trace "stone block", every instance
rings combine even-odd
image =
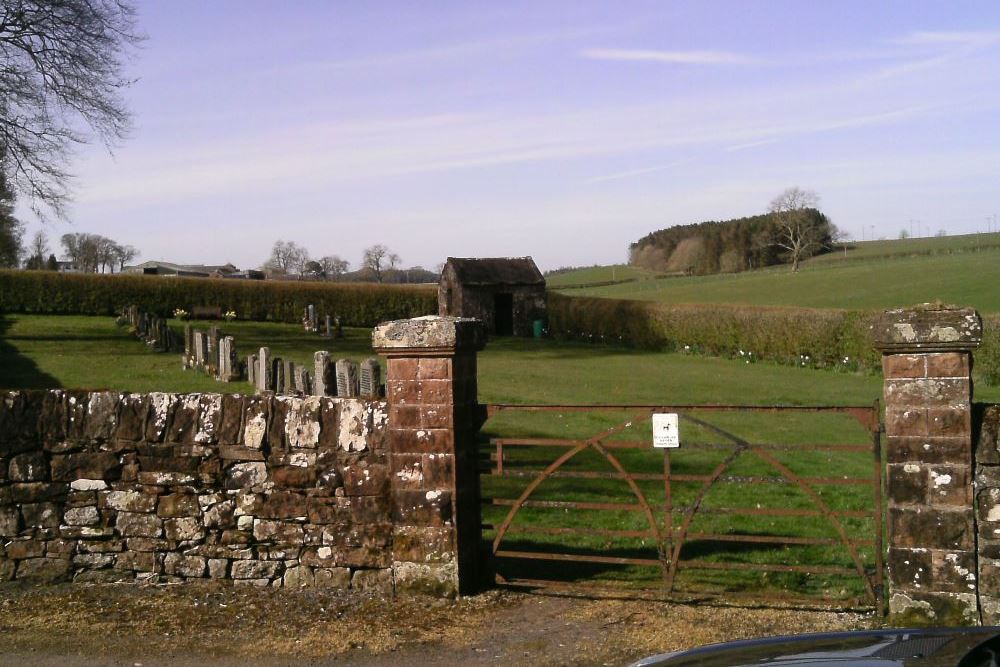
[[[302,566],[297,566],[286,569],[283,579],[283,586],[290,589],[309,588],[315,586],[315,578],[311,568]]]
[[[101,442],[113,439],[117,426],[118,406],[120,399],[120,394],[113,392],[92,392],[90,396],[84,430],[84,434],[87,439]]]
[[[386,466],[382,464],[369,464],[360,463],[344,466],[340,471],[345,494],[349,496],[371,496],[385,494],[388,489],[388,471]]]
[[[108,452],[87,452],[81,453],[52,456],[50,463],[52,480],[70,482],[79,479],[101,479],[107,481],[117,480],[120,476],[121,464],[118,455]]]
[[[947,506],[970,507],[973,502],[973,491],[970,465],[935,465],[929,467],[928,502],[933,505]]]
[[[307,488],[315,486],[317,479],[317,472],[315,467],[283,466],[277,466],[272,468],[271,473],[271,479],[277,488]]]
[[[201,508],[197,496],[193,494],[181,493],[174,493],[161,496],[159,498],[156,510],[158,516],[165,518],[182,517],[195,517],[201,515]]]
[[[977,312],[971,308],[959,308],[925,304],[915,307],[885,311],[873,328],[873,337],[877,348],[887,353],[901,352],[906,353],[932,351],[967,351],[977,348],[982,338],[982,322]]]
[[[455,598],[458,593],[458,569],[455,561],[440,563],[395,562],[391,565],[396,592],[403,593],[430,595],[436,597],[442,597]]]
[[[226,471],[225,489],[243,489],[261,485],[268,480],[267,468],[263,462],[247,462],[232,464]]]
[[[952,407],[950,408],[930,408],[927,412],[927,424],[928,434],[938,436],[951,436],[967,438],[971,437],[971,410],[967,407]],[[968,455],[971,459],[971,447]]]
[[[19,580],[40,583],[51,583],[68,580],[71,575],[72,563],[69,559],[59,558],[31,558],[18,562],[15,576]]]
[[[11,458],[8,468],[8,477],[11,481],[22,482],[49,481],[49,467],[44,453],[40,451],[19,454]]]
[[[918,354],[893,354],[883,356],[882,360],[883,374],[885,378],[919,378],[926,377],[926,355]]]
[[[266,496],[257,512],[259,517],[277,519],[291,519],[299,517],[304,518],[308,516],[307,498],[304,494],[296,492],[274,492]]]
[[[16,506],[0,506],[0,537],[9,537],[16,536],[20,530],[20,512]]]
[[[926,355],[928,377],[951,377],[968,378],[970,374],[970,354],[963,352],[946,352],[944,353],[930,353]]]
[[[64,501],[68,494],[68,485],[61,483],[27,482],[25,483],[14,483],[10,485],[10,500],[15,503],[32,503],[50,501]]]
[[[884,392],[887,405],[896,406],[941,406],[968,405],[971,389],[970,380],[966,378],[927,378],[925,379],[886,379],[884,385]]]
[[[158,496],[154,494],[135,490],[127,490],[123,491],[114,491],[108,492],[104,498],[104,502],[107,508],[122,512],[147,513],[154,511],[156,507]]]
[[[352,574],[351,585],[352,589],[360,591],[371,591],[381,593],[391,593],[393,589],[392,569],[359,569]]]
[[[177,443],[192,443],[199,430],[199,417],[200,395],[196,394],[180,395],[174,408],[172,417],[167,431],[166,438],[168,442]]]
[[[927,409],[920,407],[908,407],[898,408],[892,405],[887,405],[885,413],[885,423],[886,435],[890,437],[896,436],[909,437],[924,437],[928,435],[928,428]]]
[[[100,520],[100,516],[97,507],[93,506],[84,506],[67,509],[64,514],[63,521],[66,524],[72,526],[89,526],[98,524]]]
[[[209,558],[207,561],[208,576],[213,579],[224,579],[228,577],[229,560],[224,558]]]
[[[345,567],[330,567],[328,568],[313,568],[314,583],[315,587],[346,590],[351,586],[351,573],[349,568]]]
[[[394,490],[393,495],[394,499],[393,518],[403,525],[440,526],[450,521],[452,517],[451,492],[446,490],[419,491],[399,490]]]
[[[14,539],[5,546],[7,558],[18,560],[30,558],[39,558],[44,556],[45,550],[45,544],[43,540],[30,538]]]
[[[23,523],[25,527],[45,528],[59,528],[61,521],[61,505],[56,503],[48,502],[42,502],[40,503],[29,503],[21,505],[21,511],[23,519]]]
[[[932,557],[931,581],[933,590],[960,593],[975,592],[977,576],[976,556],[974,551],[935,551],[931,551]]]
[[[188,578],[197,578],[204,577],[207,569],[207,559],[200,556],[191,556],[173,552],[165,555],[163,566],[165,574],[185,577]]]
[[[127,512],[119,512],[116,518],[115,526],[119,534],[129,537],[150,537],[155,538],[161,536],[163,527],[162,520],[151,514],[147,514]]]
[[[904,464],[891,464],[887,466],[887,495],[890,501],[895,504],[921,504],[926,502],[928,482],[928,467],[918,463],[906,463]]]
[[[926,548],[967,550],[973,547],[972,512],[971,508],[961,510],[924,507],[889,507],[889,526],[890,544],[895,547],[914,548]]]
[[[234,579],[264,579],[269,580],[276,576],[279,572],[280,563],[275,561],[251,560],[241,560],[233,561],[231,568],[231,577]]]
[[[978,607],[975,594],[908,590],[892,592],[889,599],[889,624],[895,627],[916,627],[929,626],[933,627],[978,625],[979,620]]]
[[[918,462],[931,464],[938,463],[948,463],[965,464],[969,462],[969,449],[967,441],[961,438],[949,437],[889,437],[886,441],[886,454],[888,463]]]
[[[162,572],[163,555],[153,552],[124,551],[118,554],[115,561],[114,568],[120,570],[126,570],[130,571],[156,574]]]
[[[203,539],[205,534],[199,520],[193,517],[181,517],[179,518],[164,519],[163,524],[164,533],[167,539],[181,541],[189,541]]]
[[[439,562],[455,560],[455,532],[453,527],[431,527],[399,526],[392,533],[392,553],[394,561],[427,562]]]
[[[300,546],[304,540],[303,529],[301,525],[289,522],[263,519],[255,519],[253,525],[253,534],[255,539],[262,542],[285,545]]]

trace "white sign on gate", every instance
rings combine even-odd
[[[656,448],[677,448],[680,444],[679,439],[678,416],[676,413],[656,413],[652,415],[653,445]]]

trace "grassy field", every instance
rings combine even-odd
[[[1000,282],[1000,233],[947,237],[863,242],[852,244],[846,253],[837,251],[804,262],[800,271],[794,275],[784,266],[742,273],[684,277],[662,277],[618,284],[566,290],[567,295],[648,300],[669,303],[701,303],[855,309],[875,309],[910,305],[935,300],[978,307],[982,312],[1000,312],[1000,292],[993,287]],[[557,290],[567,285],[601,282],[594,277],[609,275],[611,266],[561,274],[549,280],[550,287]],[[648,278],[656,275],[635,268]]]
[[[597,283],[613,282],[629,280],[642,280],[654,278],[659,274],[648,270],[637,267],[621,264],[615,265],[588,267],[562,273],[546,276],[546,283],[551,288],[558,288]]]
[[[1000,291],[995,288],[1000,282],[1000,248],[977,252],[837,262],[833,260],[805,264],[798,273],[792,273],[785,267],[735,274],[671,278],[568,291],[570,295],[649,300],[667,303],[702,303],[854,309],[877,309],[911,305],[935,300],[978,308],[982,312],[1000,312]]]
[[[532,339],[494,339],[480,355],[479,394],[482,403],[639,404],[870,405],[881,393],[881,378],[864,374],[803,369],[789,366]],[[569,510],[557,504],[571,501],[637,504],[636,495],[614,472],[610,459],[593,449],[569,459],[559,475],[541,484],[531,498],[558,505],[524,507],[501,544],[504,550],[553,552],[658,559],[660,543],[642,531],[673,535],[703,484],[697,478],[671,482],[672,502],[668,508],[663,480],[664,456],[650,447],[649,415],[616,412],[523,414],[505,411],[489,420],[482,431],[483,467],[490,467],[491,438],[585,438],[627,421],[612,452],[624,468],[639,475],[637,485],[655,518],[634,510]],[[773,541],[746,546],[700,538],[688,540],[680,558],[705,563],[737,563],[754,569],[732,573],[699,569],[681,570],[676,583],[682,587],[723,591],[787,589],[837,599],[862,593],[858,577],[766,571],[765,565],[798,564],[822,567],[850,567],[852,562],[843,546],[774,543],[783,537],[837,539],[831,523],[816,517],[753,516],[710,512],[723,509],[813,509],[813,498],[750,448],[743,448],[699,505],[707,511],[697,514],[688,531],[697,534],[747,534]],[[125,391],[249,391],[247,383],[222,384],[194,371],[182,371],[179,354],[154,353],[108,318],[7,315],[0,318],[0,387],[104,388]],[[836,414],[700,413],[696,416],[719,431],[686,419],[681,426],[682,449],[670,453],[672,473],[704,478],[743,442],[776,446],[770,453],[797,476],[872,478],[871,453],[816,450],[814,444],[870,444],[872,437],[851,418]],[[368,329],[349,329],[344,339],[333,341],[305,333],[296,325],[236,322],[218,324],[235,337],[241,355],[265,343],[279,356],[308,364],[317,348],[357,360],[371,355]],[[499,564],[507,576],[585,578],[628,585],[656,583],[662,576],[659,566],[592,563],[573,570],[564,564],[507,559]],[[505,476],[484,475],[484,496],[515,499],[539,470],[567,450],[558,446],[510,446],[504,452]],[[817,484],[817,494],[835,511],[865,511],[872,503],[871,489],[859,484]],[[842,517],[843,527],[854,540],[870,539],[874,525],[869,517]],[[500,526],[508,506],[486,505],[484,522]],[[977,388],[977,400],[1000,401],[1000,388]],[[600,536],[570,534],[583,526],[612,532]],[[867,565],[872,565],[871,546],[858,547]]]

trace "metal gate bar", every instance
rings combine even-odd
[[[678,570],[790,572],[860,576],[864,584],[868,604],[884,612],[882,476],[879,404],[868,406],[744,406],[722,405],[673,406],[653,405],[537,405],[495,404],[486,406],[489,417],[507,411],[572,413],[622,411],[639,415],[587,439],[551,438],[494,438],[486,472],[494,477],[533,479],[517,498],[486,498],[485,502],[511,508],[497,530],[492,547],[494,557],[519,560],[653,566],[663,569],[662,592],[668,596],[681,595],[738,597],[732,592],[717,593],[674,586]],[[671,472],[670,449],[663,450],[663,473],[629,472],[611,452],[621,450],[652,450],[648,443],[605,440],[630,427],[636,420],[658,412],[677,412],[681,418],[721,435],[732,443],[697,443],[684,449],[725,450],[731,453],[708,475],[683,474]],[[711,412],[800,413],[839,413],[850,415],[872,434],[872,445],[751,443],[689,414]],[[846,548],[855,567],[705,561],[679,557],[684,544],[694,540],[729,543],[841,546]],[[502,542],[507,535],[586,535],[620,538],[648,538],[655,541],[659,557],[647,558],[501,548]],[[835,530],[837,538],[691,531],[691,522],[695,514],[786,517],[824,517]],[[781,484],[799,487],[817,509],[751,507],[736,508],[700,507],[705,494],[717,484]],[[838,452],[872,452],[874,473],[870,478],[798,476],[770,453],[781,451]],[[514,519],[524,507],[551,509],[646,513],[649,529],[633,530],[571,526],[511,526]],[[638,502],[634,503],[551,500],[529,498],[546,479],[617,480],[626,482]],[[815,488],[826,486],[871,486],[874,501],[872,511],[830,509]],[[508,465],[509,448],[556,447],[566,450],[545,468]],[[559,469],[577,455],[588,450],[597,452],[614,468],[613,472]],[[652,507],[635,481],[664,481],[663,531],[654,518]],[[744,453],[778,471],[779,476],[723,474]],[[843,518],[871,518],[875,525],[871,539],[853,539],[839,521]],[[702,485],[693,504],[674,506],[672,482]],[[497,574],[500,583],[554,587],[590,587],[580,583],[506,578]],[[872,547],[875,561],[871,574],[856,548]],[[753,599],[793,599],[793,595],[760,592]],[[682,512],[681,525],[674,525],[673,513]]]

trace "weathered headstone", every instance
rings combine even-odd
[[[378,397],[381,383],[380,364],[376,358],[369,358],[361,362],[359,386],[360,384],[360,396],[373,398]]]
[[[305,395],[309,395],[311,388],[311,380],[309,372],[307,368],[303,366],[295,366],[293,373],[293,386],[296,394]]]
[[[231,382],[239,379],[240,375],[234,337],[230,336],[223,336],[219,342],[219,367],[217,376],[219,380],[226,382]]]
[[[284,394],[286,389],[285,366],[283,360],[280,358],[275,358],[272,362],[273,391],[277,394]]]
[[[207,355],[205,333],[199,330],[195,330],[193,334],[194,360],[194,366],[198,368],[203,368],[206,361]]]
[[[283,381],[283,391],[280,393],[289,394],[294,393],[294,374],[295,364],[290,360],[283,360],[283,371],[282,375]]]
[[[247,378],[250,384],[256,387],[257,374],[258,366],[257,355],[253,354],[247,357]]]
[[[341,321],[339,316],[336,316],[334,320],[335,326],[335,338],[339,339],[343,338],[343,331]]]
[[[325,315],[325,331],[323,335],[328,338],[332,336],[332,323],[330,315]]]
[[[270,350],[266,347],[261,347],[259,351],[257,359],[258,367],[256,374],[256,389],[259,394],[273,389],[273,378],[272,359]]]
[[[184,353],[185,361],[185,366],[190,366],[193,355],[193,330],[190,324],[184,324],[185,349]]]
[[[348,397],[357,397],[359,392],[358,379],[358,367],[356,363],[348,359],[341,359],[336,362],[336,374],[337,396]]]
[[[314,368],[312,393],[319,396],[335,395],[336,391],[336,383],[334,369],[328,351],[317,351],[314,355]]]
[[[308,312],[309,330],[312,332],[316,332],[318,329],[318,322],[316,314],[315,306],[311,303],[308,307]]]

